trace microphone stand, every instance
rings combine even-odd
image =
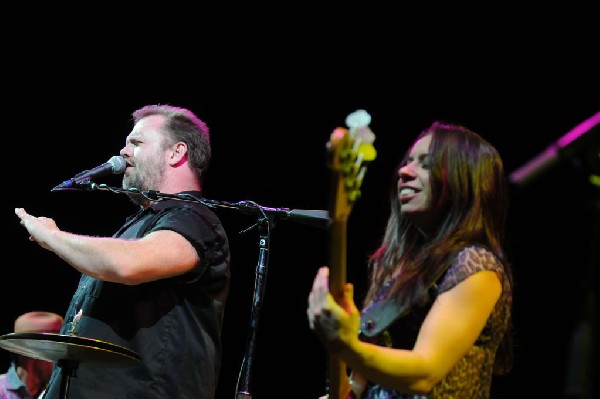
[[[584,169],[584,173],[590,174],[588,179],[592,186],[594,198],[591,199],[592,219],[590,266],[580,282],[581,294],[580,299],[583,303],[583,310],[572,331],[569,346],[564,392],[566,398],[589,399],[597,397],[597,387],[595,371],[598,362],[594,355],[597,350],[597,336],[598,324],[596,320],[597,306],[597,267],[600,256],[597,244],[600,240],[600,111],[582,122],[537,156],[521,167],[510,174],[510,181],[521,188],[561,161],[575,159],[574,164]]]
[[[252,395],[249,390],[251,369],[253,360],[259,316],[262,304],[268,269],[271,230],[277,219],[289,220],[315,227],[328,228],[330,221],[327,210],[303,210],[284,208],[274,208],[261,206],[251,201],[243,201],[235,203],[198,198],[188,194],[167,194],[156,191],[141,191],[135,188],[127,189],[112,187],[103,184],[99,185],[89,181],[76,183],[78,188],[92,190],[103,190],[118,193],[132,193],[139,194],[152,201],[159,201],[165,199],[174,199],[201,203],[212,208],[218,208],[233,209],[246,214],[253,214],[258,215],[257,223],[241,232],[245,233],[255,228],[259,230],[259,249],[258,260],[255,274],[256,278],[246,349],[236,387],[236,399],[251,399]]]
[[[251,316],[247,340],[246,349],[236,387],[236,398],[241,399],[250,399],[252,396],[249,390],[250,384],[250,377],[254,353],[256,338],[256,333],[258,325],[258,321],[264,295],[264,289],[266,282],[268,267],[271,228],[274,224],[271,218],[265,217],[260,219],[253,227],[257,227],[259,231],[259,252],[258,261],[256,269],[256,277],[254,294],[252,303]]]

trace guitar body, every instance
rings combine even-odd
[[[331,222],[329,228],[329,289],[335,299],[339,300],[343,294],[343,288],[346,283],[347,223],[354,203],[360,196],[360,189],[366,169],[367,164],[376,157],[376,152],[372,144],[375,138],[373,133],[368,126],[371,120],[371,116],[362,109],[350,114],[346,119],[347,128],[336,128],[331,135],[327,146],[328,166],[331,172],[330,197],[329,213]],[[347,371],[345,363],[331,353],[328,360],[328,377],[327,394],[330,399],[344,399]]]

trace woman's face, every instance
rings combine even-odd
[[[400,207],[401,215],[414,223],[417,227],[426,232],[430,226],[431,220],[426,217],[430,214],[432,192],[431,191],[430,176],[431,158],[429,152],[429,148],[431,141],[431,135],[427,135],[416,141],[410,151],[407,161],[398,170],[398,175],[397,190]]]

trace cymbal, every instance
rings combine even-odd
[[[53,362],[68,361],[98,366],[133,366],[139,362],[140,356],[134,351],[118,345],[99,340],[77,336],[48,333],[11,333],[0,336],[0,347],[12,352],[34,358]]]

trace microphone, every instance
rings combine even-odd
[[[583,150],[594,150],[600,136],[600,111],[584,121],[565,134],[541,153],[519,168],[511,173],[509,177],[509,181],[518,186],[523,186],[529,183],[563,160],[571,157]]]
[[[82,186],[86,186],[90,184],[93,179],[105,176],[111,174],[119,174],[124,172],[127,166],[125,159],[121,156],[112,156],[108,161],[100,165],[89,170],[86,170],[76,175],[72,178],[63,182],[52,189],[51,191],[66,190],[71,190],[79,188]]]

